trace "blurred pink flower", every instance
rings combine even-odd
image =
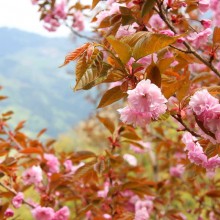
[[[25,185],[35,184],[35,185],[39,184],[42,180],[43,179],[42,174],[42,169],[38,166],[32,166],[32,167],[24,171],[23,176],[22,174],[23,181]]]
[[[170,175],[174,177],[181,177],[185,170],[185,168],[182,164],[178,164],[178,165],[171,167],[169,171],[170,171]]]
[[[123,157],[125,161],[127,161],[128,164],[132,166],[137,166],[137,161],[136,157],[130,154],[124,154]]]
[[[44,158],[46,159],[46,165],[48,169],[48,172],[51,173],[57,173],[59,172],[59,168],[60,164],[58,159],[52,154],[44,154]]]
[[[56,212],[52,220],[68,220],[69,216],[70,216],[70,212],[68,207],[66,206],[64,206],[64,207],[60,209],[57,211]]]
[[[8,218],[11,217],[15,216],[14,215],[14,211],[11,209],[9,208],[8,207],[4,213],[4,216]]]
[[[24,196],[22,192],[21,192],[17,193],[17,194],[14,198],[13,196],[12,203],[15,208],[20,208],[23,202]]]
[[[76,30],[80,31],[84,30],[85,26],[84,21],[84,17],[81,11],[76,11],[73,16],[73,21],[72,28],[73,26]]]
[[[198,4],[199,2],[199,9],[201,12],[205,12],[209,10],[210,2],[210,0],[199,0]]]
[[[53,220],[53,219],[55,215],[54,210],[52,208],[48,207],[43,207],[40,206],[36,207],[36,208],[32,210],[32,214],[35,220]]]

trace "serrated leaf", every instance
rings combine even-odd
[[[102,124],[113,134],[115,129],[115,125],[114,125],[113,121],[106,117],[105,118],[100,116],[97,116],[97,117]]]
[[[71,52],[65,57],[65,61],[64,62],[60,67],[62,67],[66,65],[71,61],[74,61],[75,60],[82,55],[82,54],[90,45],[90,43],[87,43],[82,46],[78,48],[72,52]]]
[[[145,0],[145,2],[143,4],[141,12],[142,17],[143,17],[149,13],[152,9],[156,1],[157,0]]]
[[[210,86],[212,87],[208,87],[207,89],[209,93],[213,95],[220,94],[220,86]]]
[[[157,62],[157,65],[160,70],[160,71],[162,74],[165,70],[166,72],[166,69],[170,68],[171,64],[173,63],[175,59],[173,57],[169,57],[171,58],[162,59]]]
[[[139,59],[146,56],[154,53],[159,51],[164,48],[175,42],[180,36],[178,36],[172,37],[167,35],[154,33],[147,32],[142,36],[140,38],[135,45],[133,49],[133,56],[135,59]]]
[[[127,36],[124,37],[120,40],[123,42],[127,44],[131,47],[134,47],[137,42],[147,33],[143,31],[139,31],[141,32],[138,32],[134,34]]]
[[[104,81],[107,82],[117,82],[123,80],[127,75],[128,74],[123,72],[123,71],[116,69],[112,69],[110,70],[109,71],[108,76],[106,80]]]
[[[77,78],[76,80],[76,84],[74,90],[77,91],[75,90],[85,89],[85,90],[89,89],[98,84],[102,82],[107,78],[108,72],[108,71],[111,67],[109,64],[105,63],[103,63],[103,53],[97,49],[95,49],[86,66],[82,63],[84,62],[82,59],[81,63],[77,69],[78,70],[79,69],[79,71],[75,73]],[[80,69],[81,65],[82,67],[82,69]]]
[[[108,42],[110,43],[114,50],[116,52],[123,63],[127,63],[131,57],[131,53],[132,53],[131,49],[129,45],[116,39],[112,36],[108,36],[110,37],[107,37]]]
[[[128,94],[124,93],[123,92],[120,88],[120,86],[117,86],[105,92],[101,99],[101,100],[97,108],[102,108],[107,106],[123,98],[124,97],[128,96],[126,95]]]

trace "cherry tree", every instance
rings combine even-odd
[[[12,112],[3,112],[1,116],[1,162],[0,166],[1,176],[1,219],[5,219],[18,215],[19,209],[23,206],[30,210],[33,219],[40,220],[80,219],[95,220],[107,219],[128,220],[167,219],[220,219],[220,194],[218,169],[220,165],[219,149],[220,137],[220,105],[219,101],[220,55],[220,1],[216,0],[111,0],[105,1],[93,0],[92,5],[86,5],[78,1],[32,0],[33,5],[39,8],[40,19],[47,31],[55,31],[62,25],[66,25],[76,36],[88,38],[88,42],[67,55],[62,66],[64,66],[75,60],[76,66],[74,71],[76,79],[74,90],[88,90],[94,87],[102,87],[102,94],[97,103],[97,119],[90,129],[88,122],[85,126],[94,144],[103,143],[97,154],[81,146],[82,151],[64,152],[57,155],[53,147],[54,139],[43,143],[40,139],[45,130],[40,131],[36,138],[32,139],[22,132],[23,121],[15,128],[10,128],[8,121],[12,116]],[[89,18],[93,24],[95,37],[91,37],[82,32],[87,24]],[[34,201],[26,196],[26,192],[31,186],[40,199]],[[95,130],[98,130],[99,136],[95,140]],[[94,16],[89,16],[92,10],[96,12]]]

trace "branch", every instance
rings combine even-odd
[[[70,29],[73,34],[74,35],[78,36],[78,37],[86,39],[93,42],[98,42],[101,41],[97,38],[95,38],[89,37],[79,33],[79,32],[73,29],[70,25],[65,22],[65,25]]]
[[[178,121],[185,129],[186,131],[190,132],[193,136],[197,137],[201,137],[201,136],[189,128],[182,119],[180,115],[172,115],[172,117]]]
[[[12,193],[13,193],[16,197],[17,193],[14,189],[12,189],[9,187],[0,182],[0,186],[1,186],[8,191]],[[31,207],[31,208],[35,208],[35,206],[25,200],[23,200],[23,203]]]
[[[187,42],[185,41],[183,42],[184,46],[189,50],[186,52],[191,53],[204,64],[208,67],[220,78],[220,73],[213,65],[213,64],[203,57],[193,49],[193,47]],[[154,10],[158,13],[161,18],[167,25],[170,29],[171,30],[176,34],[178,34],[175,28],[170,22],[166,15],[165,14],[165,9],[164,9],[162,4],[161,3],[157,1],[158,9],[155,7],[154,6]]]

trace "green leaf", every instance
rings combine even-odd
[[[154,53],[159,51],[164,48],[175,42],[180,36],[178,36],[172,37],[167,35],[148,32],[141,36],[135,45],[133,49],[133,56],[135,59],[139,59],[146,56]]]
[[[143,4],[141,12],[141,16],[143,17],[149,13],[152,9],[154,5],[154,2],[155,4],[156,0],[145,0],[145,2]]]
[[[132,52],[130,46],[127,44],[116,39],[112,36],[108,36],[110,37],[107,37],[108,42],[109,42],[115,51],[116,52],[123,63],[127,63],[131,57]]]
[[[101,99],[101,100],[97,108],[102,108],[107,106],[121,99],[122,98],[127,96],[127,94],[122,92],[122,89],[121,91],[120,86],[117,86],[105,92]]]

